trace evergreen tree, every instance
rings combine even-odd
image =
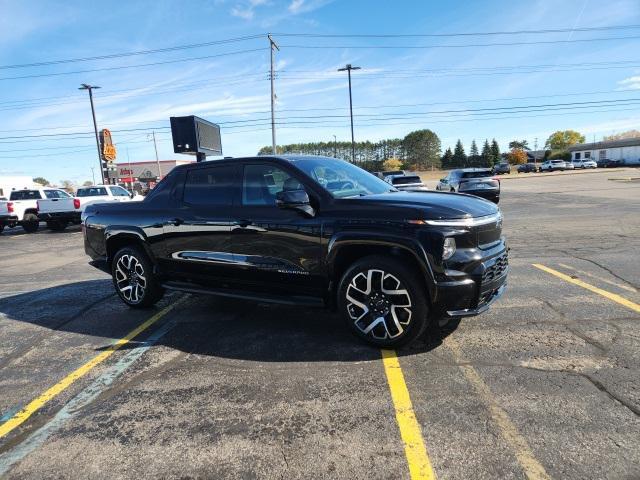
[[[450,148],[451,147],[447,148],[441,160],[443,170],[444,169],[449,169],[453,168],[453,154]]]
[[[481,156],[482,164],[483,167],[488,167],[493,166],[494,162],[492,160],[492,152],[491,147],[489,144],[488,140],[486,139],[483,145]]]
[[[411,132],[403,139],[402,143],[406,156],[406,161],[410,166],[410,168],[418,170],[430,168],[440,168],[440,152],[441,142],[437,135],[432,130],[424,129]]]
[[[492,140],[491,147],[491,157],[492,165],[494,165],[500,162],[500,157],[501,159],[499,146],[495,138]]]
[[[457,168],[462,168],[466,166],[467,162],[467,157],[465,153],[464,148],[461,141],[460,142],[459,138],[455,146],[453,155],[452,160],[452,167]]]
[[[479,166],[480,161],[480,157],[477,145],[474,138],[473,138],[472,143],[470,149],[470,153],[468,157],[468,162],[470,167],[475,167]]]

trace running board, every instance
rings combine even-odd
[[[221,289],[198,286],[185,282],[168,281],[162,284],[162,287],[169,290],[173,290],[197,294],[203,294],[254,301],[259,302],[314,307],[325,307],[324,301],[320,298],[309,296],[302,296],[294,295],[284,296],[280,295],[260,294],[242,290]]]

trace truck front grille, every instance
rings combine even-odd
[[[482,284],[492,281],[501,277],[506,271],[508,267],[508,256],[506,252],[499,257],[498,257],[492,265],[486,268],[483,274],[482,279]]]

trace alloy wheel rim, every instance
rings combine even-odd
[[[412,306],[411,297],[398,278],[380,269],[370,269],[359,273],[352,278],[346,291],[347,307],[347,312],[356,327],[360,332],[377,340],[387,340],[397,338],[405,332],[411,321],[412,313]]]
[[[116,264],[115,275],[116,285],[121,295],[127,302],[135,304],[139,303],[144,296],[147,285],[144,269],[140,261],[135,256],[129,255],[123,255],[118,260]]]

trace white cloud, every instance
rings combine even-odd
[[[640,76],[634,76],[627,78],[618,82],[618,84],[622,85],[625,89],[640,89]]]
[[[300,11],[303,6],[304,6],[305,0],[292,0],[288,8],[289,12],[296,14]]]
[[[252,20],[255,15],[255,11],[256,7],[267,4],[269,0],[249,0],[244,2],[238,3],[232,7],[231,12],[230,10],[231,15],[241,18],[245,20]]]

